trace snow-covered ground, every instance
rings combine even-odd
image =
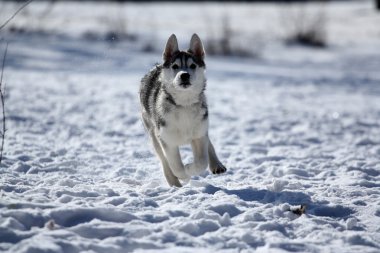
[[[285,7],[276,5],[218,4],[128,4],[58,3],[48,12],[45,2],[34,2],[9,25],[35,31],[21,34],[0,30],[0,36],[10,42],[4,77],[6,88],[7,129],[3,163],[0,168],[0,251],[12,253],[89,252],[110,253],[119,252],[380,252],[380,50],[380,13],[374,12],[371,0],[345,3],[332,3],[324,6],[328,19],[329,48],[313,49],[284,45],[281,41],[281,22]],[[237,35],[243,41],[260,35],[260,58],[208,57],[208,97],[210,109],[210,135],[221,159],[229,170],[226,174],[216,176],[209,173],[194,178],[182,188],[171,188],[167,185],[139,117],[138,88],[141,77],[161,58],[160,51],[169,35],[176,32],[182,46],[187,44],[193,32],[198,32],[201,38],[208,38],[226,12]],[[98,38],[115,26],[116,21],[104,22],[124,13],[128,32],[134,37],[114,44]],[[16,9],[12,3],[0,3],[0,24]],[[192,158],[189,146],[182,149],[183,159],[188,163]],[[306,205],[306,214],[298,215],[292,212],[301,205]],[[141,52],[147,43],[153,44],[153,52]]]

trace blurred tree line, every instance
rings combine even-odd
[[[300,2],[329,2],[338,1],[342,2],[347,1],[362,1],[360,0],[163,0],[110,0],[32,0],[35,1],[47,1],[51,2],[62,1],[88,1],[109,2],[279,2],[283,3]],[[380,0],[374,0],[375,4],[375,8],[380,11]],[[1,3],[1,1],[20,2],[25,2],[28,0],[0,0]]]
[[[338,2],[336,1],[342,2],[347,1],[345,2],[352,1],[363,1],[361,0],[33,0],[33,2],[40,1],[47,1],[51,2],[62,1],[76,1],[81,2],[79,1],[85,2],[85,1],[89,2],[93,1],[102,2],[290,2]],[[2,1],[15,2],[25,2],[28,0],[0,0],[0,2]],[[378,8],[380,4],[380,0],[374,0],[376,4]]]

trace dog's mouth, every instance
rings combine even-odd
[[[187,88],[192,85],[191,84],[190,82],[189,82],[182,82],[178,85],[183,88]]]

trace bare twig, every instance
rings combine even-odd
[[[2,61],[0,80],[0,101],[2,108],[2,112],[1,110],[2,116],[2,128],[0,131],[1,144],[0,149],[0,164],[2,163],[3,157],[3,153],[5,138],[6,127],[5,106],[5,82],[3,85],[3,77],[6,59],[8,48],[8,43],[6,43],[5,49]],[[21,6],[17,10],[14,14],[1,25],[0,26],[0,31],[22,10],[29,4],[34,0],[28,0]],[[1,39],[0,39],[1,42],[3,40]]]
[[[6,20],[4,24],[0,25],[0,30],[6,26],[15,16],[29,4],[34,0],[29,0],[23,4],[8,20]]]
[[[2,124],[3,126],[1,131],[0,132],[1,143],[0,150],[0,164],[1,164],[3,157],[3,151],[5,138],[6,126],[5,107],[5,101],[4,103],[5,97],[5,83],[3,87],[3,76],[5,65],[6,58],[8,47],[8,43],[6,43],[6,45],[3,58],[1,71],[0,82],[0,97],[2,108]]]
[[[3,75],[5,64],[6,56],[8,48],[8,41],[6,44],[5,51],[3,56],[2,65],[0,80],[0,91],[2,87],[1,87],[2,85]]]

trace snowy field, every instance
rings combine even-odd
[[[288,7],[276,5],[221,4],[127,4],[59,3],[49,7],[47,2],[33,2],[10,23],[8,28],[0,31],[0,36],[10,42],[5,72],[7,129],[3,163],[0,168],[0,252],[27,253],[212,252],[380,252],[380,13],[375,12],[371,1],[329,3],[322,7],[327,16],[328,48],[319,49],[285,45],[283,41],[284,28],[281,24]],[[157,62],[161,62],[161,51],[169,35],[175,32],[183,49],[195,31],[206,40],[217,36],[224,15],[228,15],[235,40],[260,52],[256,58],[210,56],[206,59],[208,79],[207,95],[209,101],[210,135],[221,159],[228,169],[227,173],[216,176],[208,172],[193,179],[182,188],[169,188],[139,117],[138,88],[141,77]],[[15,4],[0,2],[0,25],[16,10]],[[126,31],[126,39],[114,42],[104,41],[104,36],[113,29]],[[192,160],[190,147],[183,147],[182,154],[185,163]],[[300,205],[307,206],[304,215],[295,214]]]

